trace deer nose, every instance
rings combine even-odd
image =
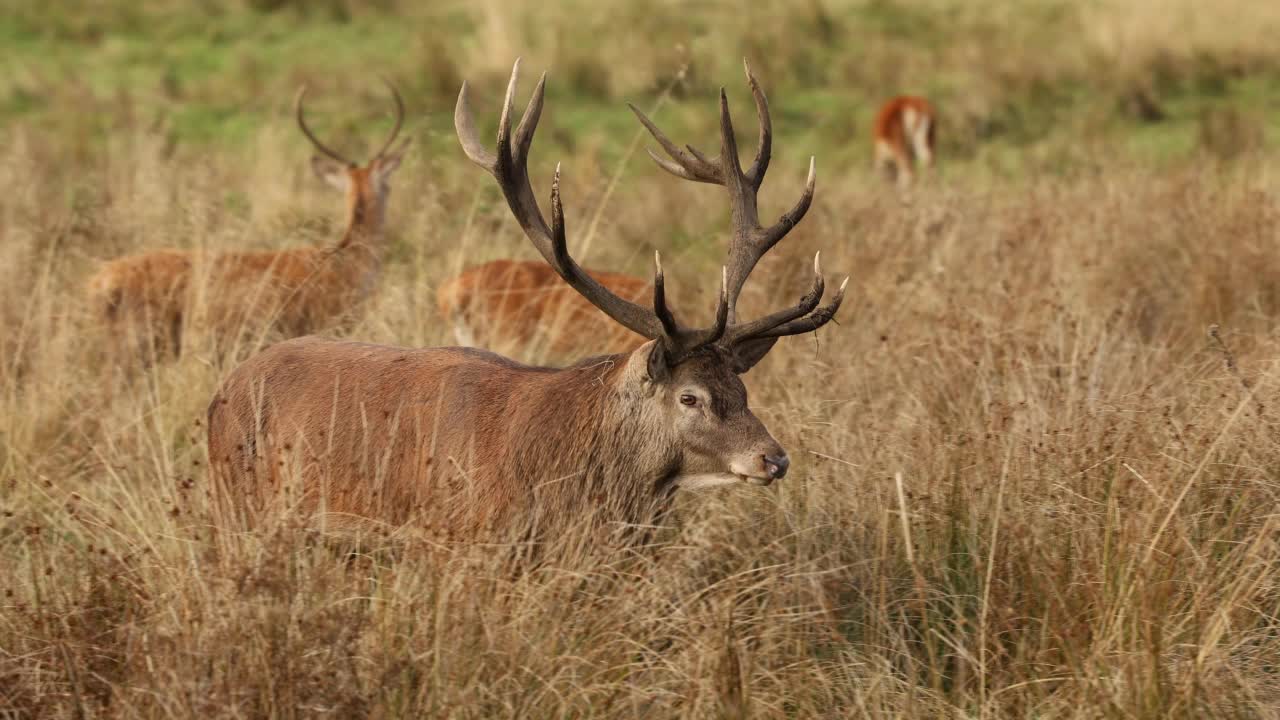
[[[764,468],[770,479],[774,480],[783,478],[786,474],[790,464],[789,457],[784,453],[777,455],[767,455],[763,456]]]

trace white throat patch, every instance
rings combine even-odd
[[[698,490],[741,482],[741,478],[731,473],[701,473],[703,474],[685,475],[677,476],[674,481],[675,486],[684,490]]]

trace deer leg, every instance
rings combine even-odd
[[[897,178],[898,173],[897,162],[893,149],[889,143],[883,140],[877,140],[875,146],[875,156],[874,163],[875,171],[883,176],[887,182],[893,183]]]
[[[933,154],[930,140],[932,133],[932,119],[928,117],[922,117],[913,129],[911,136],[914,157],[927,169],[933,167]]]
[[[913,183],[914,177],[914,172],[913,170],[914,160],[908,149],[904,147],[895,148],[894,158],[897,169],[898,188],[905,190]]]
[[[168,344],[169,357],[176,359],[181,356],[182,346],[183,314],[180,312],[174,312],[169,320],[169,346]]]

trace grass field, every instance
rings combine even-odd
[[[0,611],[0,717],[495,717],[1280,718],[1280,154],[1280,7],[1258,2],[867,0],[752,4],[657,2],[476,3],[92,0],[41,4],[0,0]],[[829,274],[853,277],[839,324],[784,343],[746,377],[754,408],[794,458],[792,474],[769,489],[738,487],[680,496],[674,525],[650,554],[583,564],[570,558],[512,577],[489,546],[426,550],[410,532],[368,538],[355,549],[284,517],[249,534],[216,531],[205,465],[205,406],[220,380],[260,342],[223,357],[194,329],[182,358],[133,372],[110,365],[81,293],[98,261],[149,248],[268,249],[337,239],[340,200],[311,175],[289,103],[304,80],[318,131],[355,155],[379,139],[390,121],[379,72],[403,90],[415,147],[393,183],[388,264],[372,307],[346,336],[418,347],[452,342],[433,305],[437,284],[463,265],[502,256],[536,257],[485,174],[465,160],[452,133],[452,104],[462,78],[473,82],[478,113],[492,128],[510,62],[520,54],[528,76],[549,69],[548,102],[530,172],[541,194],[561,161],[572,246],[588,265],[642,273],[654,249],[662,250],[678,298],[705,300],[723,251],[727,217],[721,192],[666,177],[636,150],[632,99],[677,138],[714,145],[714,88],[726,85],[740,127],[753,134],[740,57],[748,54],[774,107],[775,159],[761,198],[765,216],[783,211],[800,192],[809,155],[817,156],[818,194],[808,217],[756,270],[745,311],[795,302],[817,249]],[[928,93],[941,110],[940,173],[904,199],[871,176],[867,129],[876,99],[904,91]]]

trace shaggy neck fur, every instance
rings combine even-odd
[[[597,524],[642,525],[652,524],[667,508],[675,488],[671,481],[681,463],[677,446],[654,403],[652,385],[639,377],[632,356],[623,354],[590,359],[560,371],[552,371],[531,395],[530,402],[512,404],[528,415],[508,427],[536,429],[508,437],[507,466],[498,471],[507,478],[518,478],[528,503],[513,503],[536,527],[558,518]]]

